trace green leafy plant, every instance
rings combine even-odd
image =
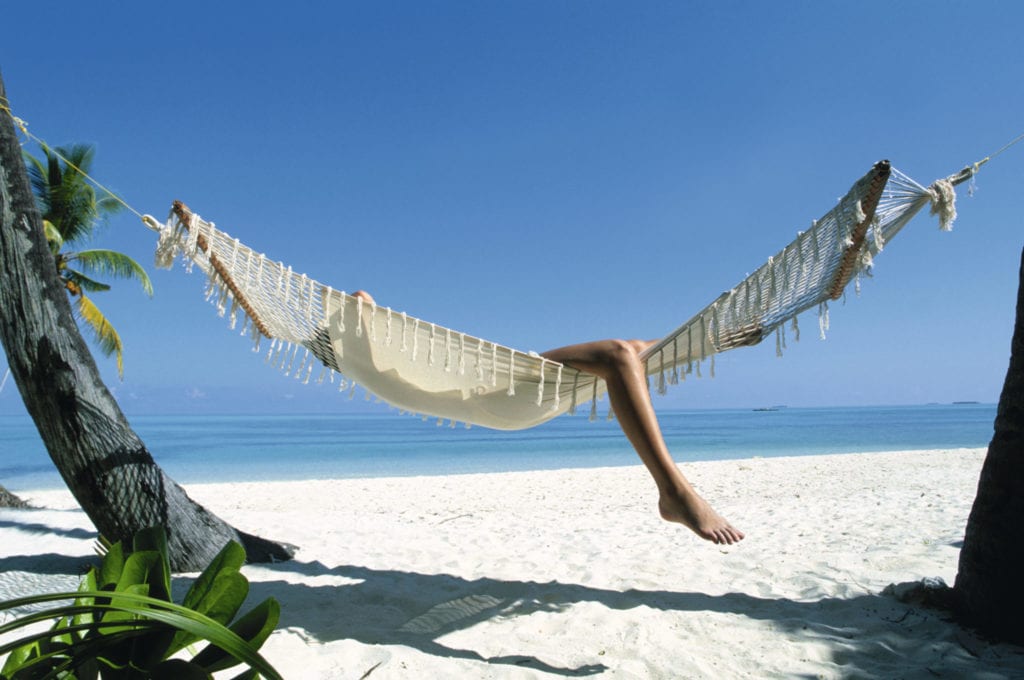
[[[246,559],[244,549],[235,542],[228,543],[191,586],[180,605],[171,601],[171,581],[165,533],[161,527],[140,531],[133,540],[133,551],[127,556],[119,542],[110,546],[99,565],[86,575],[78,591],[38,595],[0,602],[0,611],[29,606],[41,607],[0,626],[0,636],[48,621],[57,621],[49,630],[29,633],[0,647],[0,655],[10,654],[0,672],[2,680],[57,678],[69,680],[125,680],[143,678],[186,680],[211,677],[216,672],[244,664],[248,667],[234,677],[238,680],[257,678],[280,680],[280,675],[257,651],[274,629],[279,617],[279,603],[270,597],[231,623],[249,592],[248,580],[238,571]],[[202,641],[208,644],[189,659],[172,657]]]

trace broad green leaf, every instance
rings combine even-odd
[[[147,581],[150,585],[150,596],[170,601],[171,582],[166,533],[163,527],[152,527],[138,531],[133,540],[133,554],[144,552],[155,552],[159,557],[158,569],[151,570],[151,579]],[[158,583],[156,579],[160,579]]]
[[[96,580],[100,590],[110,585],[116,585],[120,579],[124,568],[125,557],[121,542],[117,542],[109,546],[106,554],[103,559]]]
[[[24,665],[29,659],[38,654],[38,645],[29,643],[12,649],[0,671],[0,676],[6,677],[11,677],[14,671]]]
[[[245,549],[235,541],[229,541],[206,567],[190,588],[182,603],[187,608],[203,611],[199,605],[208,595],[215,579],[218,575],[231,571],[237,572],[245,563]]]
[[[223,625],[227,625],[237,613],[248,594],[249,588],[248,580],[237,571],[225,571],[216,577],[210,587],[206,592],[206,596],[195,606],[184,605]],[[184,632],[179,632],[172,645],[172,653],[194,643],[197,639]]]
[[[117,584],[116,591],[120,591],[128,586],[138,584],[147,584],[150,588],[150,597],[159,598],[166,594],[164,586],[165,582],[165,574],[163,557],[159,552],[151,550],[142,550],[130,554],[127,558],[120,578]]]
[[[229,629],[254,648],[258,649],[273,631],[277,624],[280,614],[280,607],[275,598],[268,598],[240,618]],[[229,668],[237,664],[236,660],[229,657],[223,648],[210,645],[203,649],[193,658],[193,662],[202,666],[212,673]]]

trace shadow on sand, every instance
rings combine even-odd
[[[609,670],[598,662],[573,668],[557,667],[527,654],[486,658],[476,651],[446,646],[437,641],[441,636],[499,616],[505,618],[528,615],[537,612],[561,612],[578,603],[588,602],[619,610],[643,607],[664,611],[728,613],[770,622],[782,634],[826,642],[831,649],[831,661],[844,677],[905,677],[908,661],[927,647],[932,664],[921,668],[921,677],[966,677],[989,671],[1003,678],[1001,658],[1010,655],[1012,669],[1024,668],[1024,659],[1016,648],[995,645],[996,655],[978,652],[987,645],[936,613],[909,607],[886,595],[864,595],[852,598],[825,598],[813,601],[761,598],[742,593],[711,595],[705,593],[637,590],[618,591],[558,582],[507,581],[488,578],[469,580],[446,574],[427,574],[344,565],[332,568],[318,563],[293,562],[263,566],[267,569],[310,576],[334,576],[352,580],[349,584],[316,586],[278,581],[253,582],[251,596],[259,600],[272,595],[282,603],[281,627],[300,627],[322,642],[349,639],[372,645],[403,645],[437,656],[519,666],[566,676],[586,676]],[[869,636],[856,625],[866,617],[876,621]],[[336,615],[309,617],[303,613],[328,609]],[[689,641],[680,638],[680,652],[684,652]],[[566,617],[565,627],[572,627],[571,617]],[[418,612],[411,620],[407,615],[410,611]],[[943,633],[936,638],[936,625]]]

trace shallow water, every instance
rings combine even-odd
[[[184,483],[242,480],[396,476],[632,465],[638,461],[614,420],[589,422],[586,415],[566,416],[529,430],[512,432],[443,427],[408,416],[349,414],[298,416],[135,416],[130,421],[157,461],[173,479]],[[839,408],[780,408],[768,411],[740,410],[702,410],[659,413],[666,440],[678,461],[704,460],[988,446],[996,408],[993,404]],[[0,483],[12,490],[61,487],[63,483],[50,461],[33,424],[27,416],[1,416],[0,421]]]

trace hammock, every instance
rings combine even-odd
[[[250,334],[257,350],[265,349],[267,361],[299,381],[330,380],[352,396],[358,384],[366,390],[366,399],[376,397],[405,412],[445,420],[506,430],[530,428],[589,402],[592,420],[605,387],[601,379],[530,352],[523,352],[431,323],[335,290],[259,254],[176,202],[164,226],[148,215],[146,225],[160,232],[156,265],[169,268],[180,255],[189,269],[196,264],[209,278],[207,296],[236,329],[241,319],[242,334]],[[881,160],[832,209],[766,263],[642,354],[648,374],[661,394],[709,361],[713,376],[715,354],[738,347],[756,345],[775,332],[777,353],[781,353],[787,321],[799,340],[798,314],[817,306],[822,336],[828,325],[828,302],[840,298],[848,284],[870,268],[874,257],[920,209],[929,203],[946,231],[955,217],[953,186],[973,176],[977,165],[925,188]]]

